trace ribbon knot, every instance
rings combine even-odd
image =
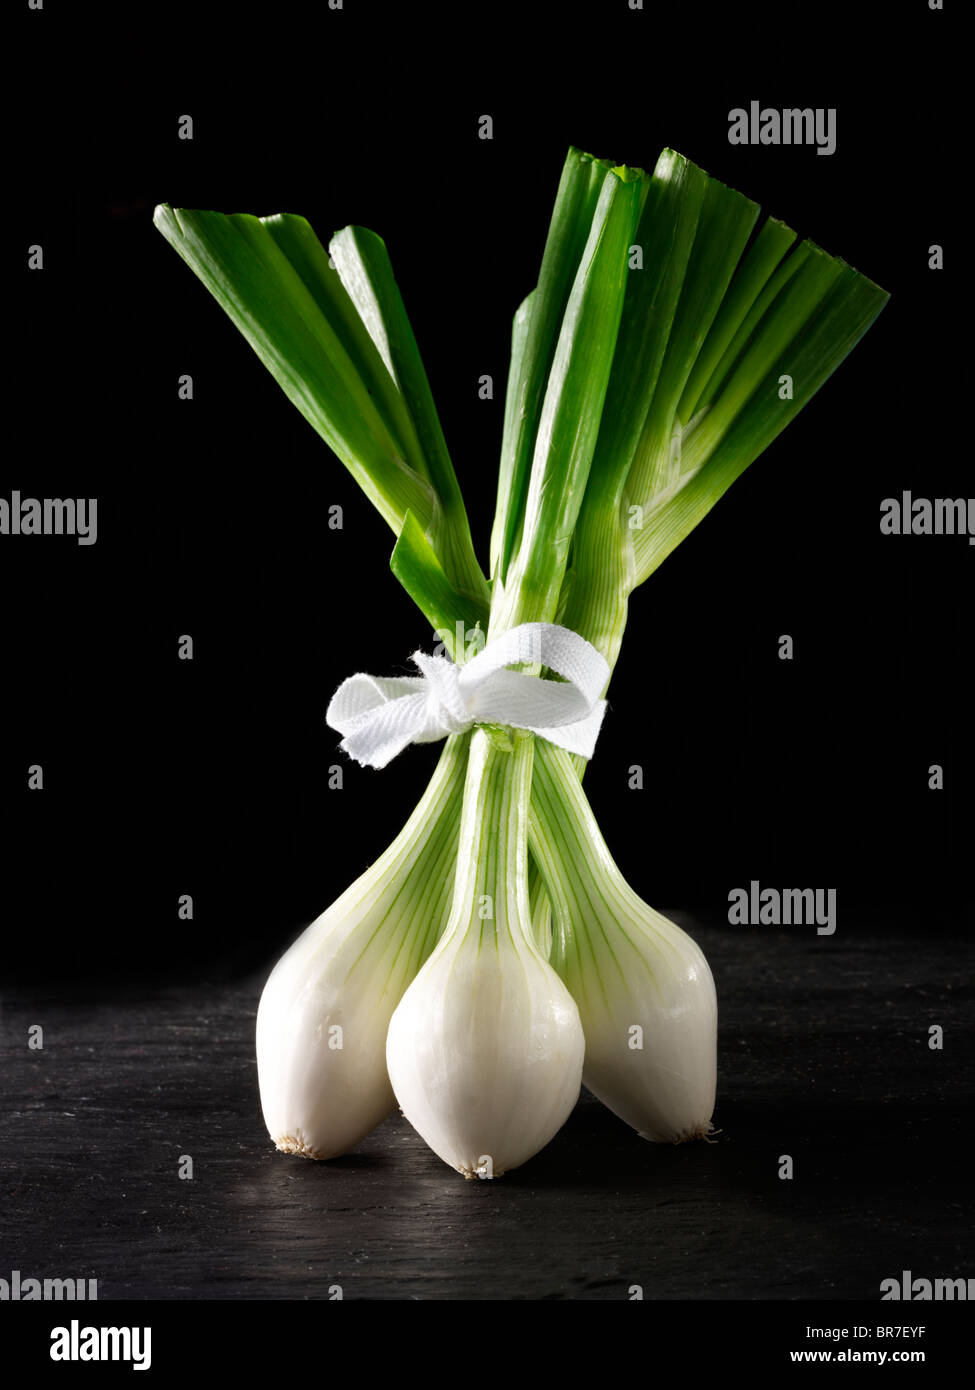
[[[410,743],[425,743],[464,732],[477,723],[501,724],[528,730],[573,753],[591,758],[607,703],[599,697],[609,678],[609,665],[598,651],[577,634],[553,624],[529,623],[503,634],[462,667],[447,659],[416,651],[411,659],[422,674],[417,677],[375,677],[360,673],[345,680],[334,694],[325,716],[329,725],[345,736],[339,746],[360,764],[382,769]],[[552,668],[564,681],[544,680],[504,669],[515,664],[535,664]]]
[[[471,726],[471,718],[460,691],[460,673],[463,668],[446,659],[417,652],[411,658],[421,671],[427,683],[427,715],[432,727],[442,725],[449,734],[461,733]]]

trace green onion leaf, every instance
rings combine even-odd
[[[448,579],[421,527],[408,511],[390,560],[391,571],[436,631],[440,634],[455,662],[462,663],[465,658],[465,642],[456,640],[458,624],[462,633],[479,626],[486,633],[488,622],[488,605],[476,596],[459,592]]]
[[[531,309],[524,322],[520,350],[513,352],[508,379],[496,514],[491,543],[490,575],[504,578],[517,544],[529,487],[529,475],[549,376],[568,302],[589,238],[600,195],[607,180],[637,184],[637,196],[642,202],[641,171],[614,169],[608,161],[600,161],[574,148],[570,148],[563,170],[548,233],[537,286],[531,298]]]
[[[352,225],[336,235],[329,246],[343,284],[388,371],[402,395],[418,444],[419,454],[448,522],[443,535],[437,537],[436,548],[452,580],[487,597],[487,584],[475,560],[467,515],[425,370],[384,242],[374,232]]]
[[[556,610],[567,559],[596,444],[626,290],[627,258],[645,191],[640,177],[623,178],[610,171],[604,180],[557,335],[534,436],[531,467],[512,569],[505,577],[505,595],[491,619],[501,629],[526,621],[550,621]],[[542,311],[541,282],[530,313],[524,362],[532,351],[534,329]]]
[[[629,491],[635,498],[652,495],[671,483],[675,466],[672,443],[678,403],[758,215],[758,206],[683,160],[704,185],[693,241],[668,336],[666,352],[629,479]],[[666,150],[657,166],[666,169],[679,157]]]
[[[330,321],[323,309],[328,297],[320,291],[318,300],[301,277],[308,263],[292,264],[266,223],[254,216],[176,209],[163,204],[155,210],[155,225],[209,289],[299,410],[341,460],[395,532],[408,509],[429,523],[435,506],[431,487],[408,467],[394,436],[395,428],[381,413],[340,335],[348,320]],[[359,357],[369,354],[362,337],[357,344]]]

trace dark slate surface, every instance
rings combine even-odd
[[[392,1117],[351,1156],[324,1165],[278,1154],[267,1140],[259,1108],[252,1033],[262,979],[98,994],[89,986],[3,995],[0,1024],[3,1064],[0,1274],[98,1278],[100,1299],[316,1299],[338,1283],[346,1299],[626,1299],[631,1284],[660,1299],[878,1299],[880,1280],[906,1269],[931,1277],[972,1274],[970,1223],[971,960],[956,944],[847,928],[828,940],[805,929],[707,929],[687,921],[712,960],[721,1009],[718,1141],[677,1148],[648,1146],[585,1093],[565,1129],[533,1162],[495,1182],[466,1182],[440,1162],[399,1115]],[[44,1051],[27,1050],[27,1026],[44,1026]],[[794,1181],[777,1178],[779,1155],[795,1159]],[[929,1024],[944,1027],[944,1050],[927,1047]],[[193,1180],[176,1175],[183,1153],[194,1158]]]

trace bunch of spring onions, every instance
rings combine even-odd
[[[381,239],[349,226],[323,248],[306,220],[290,214],[261,218],[158,207],[156,225],[217,299],[298,408],[349,470],[397,536],[390,567],[460,665],[524,624],[556,624],[586,640],[613,671],[633,589],[642,584],[817,391],[882,310],[887,293],[786,226],[669,149],[650,175],[569,150],[535,289],[515,312],[495,515],[487,574],[482,571],[421,358]],[[398,1105],[433,1151],[466,1176],[496,1177],[531,1158],[562,1127],[584,1083],[644,1138],[663,1143],[703,1137],[711,1130],[716,1065],[716,1000],[708,962],[690,937],[642,901],[617,870],[580,784],[586,759],[523,727],[475,720],[448,735],[433,778],[394,844],[288,949],[266,982],[256,1022],[261,1100],[270,1136],[283,1151],[325,1160],[350,1150]],[[551,680],[537,665],[521,665],[521,675]],[[386,668],[407,655],[389,650]]]

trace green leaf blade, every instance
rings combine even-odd
[[[487,630],[488,606],[476,596],[458,591],[451,583],[417,520],[411,513],[407,513],[390,560],[391,571],[448,647],[454,660],[459,663],[464,660],[464,641],[457,641],[458,627],[462,635],[471,629]]]
[[[630,476],[630,491],[635,498],[650,497],[671,483],[675,465],[671,445],[675,426],[679,426],[678,404],[720,306],[759,213],[758,205],[697,169],[698,176],[705,181],[704,193],[681,293],[674,312],[664,360]]]
[[[796,233],[778,219],[767,218],[738,267],[688,379],[677,408],[677,414],[682,422],[689,423],[703,401],[704,392],[717,367],[754,304],[796,239]]]
[[[428,520],[432,517],[434,500],[428,484],[408,467],[379,411],[336,332],[265,224],[248,214],[229,215],[159,205],[154,216],[155,225],[211,292],[292,402],[345,465],[390,526],[397,532],[407,509]]]
[[[420,353],[384,242],[370,230],[350,225],[332,239],[330,250],[345,288],[402,397],[419,453],[418,468],[422,467],[431,482],[443,514],[443,526],[435,517],[436,549],[452,581],[487,595],[487,584],[475,558],[467,514]]]
[[[505,577],[517,544],[527,497],[532,460],[545,391],[569,297],[590,232],[600,194],[607,179],[615,177],[608,161],[599,161],[572,146],[565,161],[545,244],[537,287],[533,293],[531,311],[525,323],[523,344],[509,371],[495,522],[491,542],[491,575]]]
[[[259,219],[313,297],[320,311],[337,336],[368,393],[376,403],[388,430],[410,467],[421,476],[430,477],[404,397],[343,283],[338,269],[306,219],[292,214],[277,214]]]
[[[626,285],[628,252],[644,192],[641,181],[610,177],[604,183],[566,306],[539,417],[520,539],[508,580],[504,605],[512,606],[518,621],[552,621],[595,449],[621,320]],[[511,611],[503,611],[502,627],[515,621]]]
[[[672,497],[650,514],[636,538],[637,582],[643,582],[700,521],[748,466],[761,454],[811,400],[870,327],[890,297],[886,292],[850,267],[812,246],[810,255],[778,300],[778,314],[769,313],[763,333],[761,324],[749,349],[743,354],[712,409],[692,435],[683,453],[689,479]],[[791,379],[793,395],[783,395],[780,381],[786,375]]]

